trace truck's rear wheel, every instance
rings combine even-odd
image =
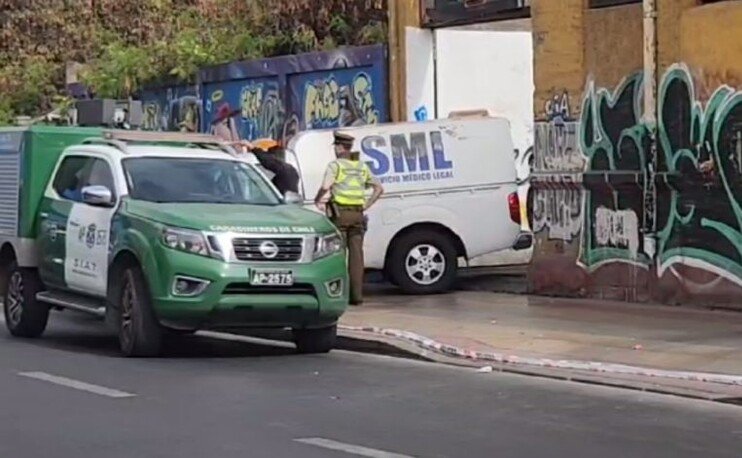
[[[39,337],[45,330],[48,320],[50,308],[45,304],[37,301],[36,294],[43,290],[42,283],[35,269],[19,268],[15,262],[9,267],[8,282],[5,289],[4,306],[4,314],[7,328],[13,336],[29,338]]]
[[[337,334],[337,325],[316,329],[295,329],[293,332],[294,341],[298,352],[304,354],[311,354],[328,353],[334,348]]]
[[[434,294],[446,292],[452,288],[455,281],[457,268],[457,256],[455,246],[451,238],[446,235],[436,231],[414,231],[400,237],[393,245],[389,261],[389,275],[405,294]]]
[[[162,349],[163,333],[154,313],[148,288],[141,269],[137,266],[124,268],[121,282],[117,292],[119,315],[119,340],[122,353],[129,357],[150,357],[159,355]]]

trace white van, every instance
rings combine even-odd
[[[460,258],[467,260],[496,251],[515,247],[521,229],[521,221],[514,155],[509,123],[505,118],[479,117],[367,126],[341,129],[357,139],[353,149],[361,152],[361,158],[384,186],[385,195],[368,213],[368,230],[365,240],[365,262],[367,269],[382,271],[388,279],[409,294],[429,294],[448,291],[454,283]],[[286,160],[297,168],[301,177],[300,189],[308,206],[319,189],[327,164],[334,159],[332,130],[302,132],[292,139],[287,148]]]

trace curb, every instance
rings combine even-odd
[[[742,376],[686,371],[678,371],[655,369],[637,366],[590,361],[568,360],[557,360],[544,358],[522,357],[493,352],[482,352],[465,349],[439,342],[435,340],[409,331],[368,326],[349,326],[339,325],[338,329],[342,331],[392,339],[412,345],[417,348],[447,357],[466,360],[472,363],[476,362],[523,366],[547,369],[571,370],[601,374],[657,378],[688,382],[712,383],[732,387],[742,387]]]

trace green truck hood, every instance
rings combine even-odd
[[[125,202],[125,212],[129,214],[157,222],[168,226],[215,232],[272,233],[296,234],[307,233],[330,233],[334,228],[327,218],[319,214],[294,205],[260,206],[250,205],[177,203],[156,203],[132,200]]]

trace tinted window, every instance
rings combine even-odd
[[[87,175],[84,186],[104,186],[109,189],[113,193],[115,190],[115,185],[111,169],[107,162],[101,159],[93,159],[89,172]]]
[[[133,199],[156,202],[179,203],[208,203],[274,205],[281,203],[268,182],[252,167],[242,162],[226,160],[170,158],[147,158],[127,159],[123,162],[130,194]]]
[[[54,180],[53,187],[58,194],[62,197],[70,200],[81,201],[81,189],[83,185],[83,181],[85,169],[91,159],[83,157],[71,156],[64,159],[58,170]]]

